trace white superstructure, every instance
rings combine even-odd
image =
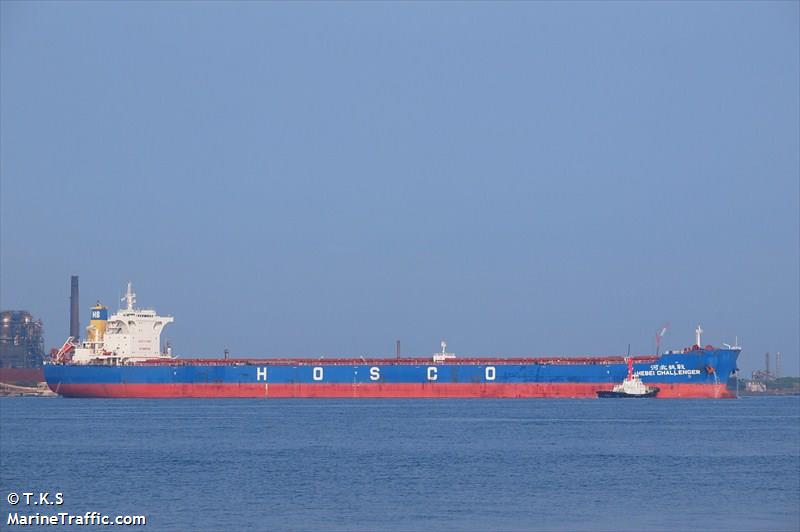
[[[622,393],[630,395],[644,395],[651,392],[652,388],[648,387],[643,383],[638,375],[634,375],[625,379],[621,384],[614,386],[612,392]]]
[[[447,345],[446,341],[442,340],[440,344],[441,348],[441,352],[433,354],[433,361],[437,363],[442,363],[449,359],[455,359],[456,357],[454,353],[450,353],[446,352]]]
[[[646,386],[638,375],[634,373],[633,366],[633,359],[629,357],[625,358],[628,368],[628,372],[625,380],[620,384],[613,387],[612,392],[629,396],[646,396],[659,392],[658,388],[650,387]]]
[[[160,316],[152,309],[135,308],[136,296],[129,281],[126,294],[121,300],[126,302],[125,308],[105,319],[105,307],[99,304],[92,310],[92,321],[87,330],[87,340],[78,344],[71,344],[74,348],[70,363],[85,364],[125,364],[150,360],[172,358],[171,354],[162,352],[160,339],[163,328],[175,320],[170,316]]]

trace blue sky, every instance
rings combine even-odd
[[[80,274],[83,323],[95,298],[114,308],[127,280],[133,280],[141,303],[177,317],[164,333],[179,354],[213,356],[228,347],[234,355],[391,355],[399,338],[406,354],[430,354],[444,337],[456,354],[599,354],[653,351],[654,332],[668,320],[667,347],[690,346],[698,322],[710,344],[739,338],[744,350],[740,366],[747,372],[762,366],[764,351],[782,351],[785,373],[797,374],[800,349],[800,140],[798,3],[315,3],[2,3],[0,45],[1,307],[28,309],[45,322],[48,345],[61,344],[68,331],[69,274]]]

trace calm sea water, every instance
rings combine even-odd
[[[63,492],[64,504],[56,509],[16,506],[19,511],[50,513],[99,511],[110,515],[143,514],[149,518],[146,530],[643,530],[800,530],[800,397],[712,401],[516,400],[95,400],[12,398],[0,399],[1,529],[7,529],[8,492]]]

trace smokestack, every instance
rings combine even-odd
[[[766,352],[765,355],[765,366],[766,372],[769,376],[770,372],[770,356],[769,352]]]
[[[80,337],[79,330],[80,326],[79,321],[79,291],[78,276],[74,274],[71,278],[70,312],[70,335],[76,339]]]

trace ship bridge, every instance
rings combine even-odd
[[[135,308],[136,296],[129,281],[127,291],[121,300],[126,302],[126,306],[109,317],[107,321],[101,325],[102,332],[91,335],[89,340],[76,349],[72,361],[76,363],[123,363],[162,359],[171,359],[170,354],[161,353],[161,332],[166,325],[173,322],[174,318],[170,316],[159,316],[154,309]]]

